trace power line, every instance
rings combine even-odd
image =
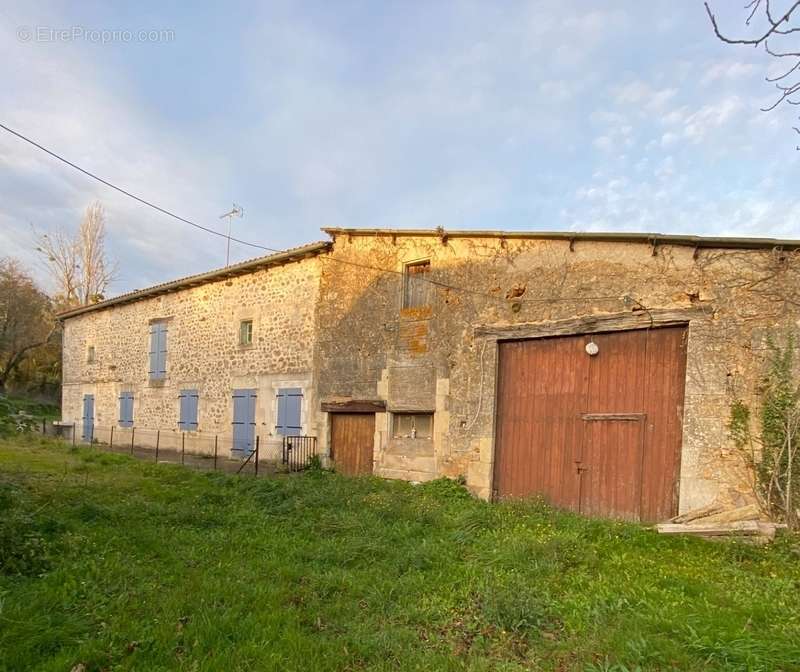
[[[513,301],[524,303],[545,303],[563,301],[608,300],[618,300],[620,296],[590,296],[547,298],[526,298],[520,297],[509,299],[476,289],[468,288],[454,285],[417,275],[414,281],[422,281],[438,287],[475,295],[494,300],[499,300],[504,302]],[[319,256],[324,261],[329,261],[358,267],[379,272],[401,276],[405,275],[404,271],[383,268],[339,258],[328,256]]]
[[[28,137],[0,123],[0,128],[6,131],[87,176],[161,213],[205,232],[251,247],[270,252],[279,253],[285,251],[231,237],[223,233],[196,223],[174,213],[128,191],[72,162]],[[418,277],[414,278],[441,288],[475,295],[494,300],[506,301],[507,299],[479,290],[457,286],[429,278]],[[564,301],[606,300],[619,299],[615,296],[583,296],[579,297],[535,298],[517,298],[516,301],[524,303],[547,303]],[[321,255],[321,259],[387,274],[403,276],[405,272],[392,269],[388,269],[343,259]]]
[[[0,128],[10,133],[87,176],[137,201],[175,219],[211,234],[237,242],[244,245],[272,252],[282,252],[280,250],[238,239],[191,221],[134,194],[114,184],[83,168],[18,132],[1,123]]]

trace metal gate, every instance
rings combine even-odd
[[[282,459],[282,463],[287,467],[289,471],[300,471],[309,467],[311,463],[312,458],[316,456],[316,437],[312,436],[283,436]]]

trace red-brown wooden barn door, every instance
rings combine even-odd
[[[677,512],[677,489],[682,426],[686,333],[684,326],[591,335],[584,337],[587,343],[591,340],[598,346],[598,354],[591,358],[586,399],[584,405],[585,431],[581,461],[581,512],[588,515],[647,521],[665,520]]]
[[[582,340],[578,338],[549,338],[533,341],[515,341],[499,343],[499,370],[496,421],[497,426],[493,490],[497,498],[513,498],[540,495],[553,505],[577,510],[579,505],[579,478],[576,466],[581,448],[579,410],[584,395],[588,368]]]
[[[678,513],[678,492],[682,438],[685,381],[686,375],[686,354],[688,331],[684,325],[650,330],[648,338],[646,378],[644,389],[644,407],[647,414],[645,467],[643,471],[642,492],[642,521],[665,521]]]
[[[599,351],[593,357],[584,350],[589,364],[588,384],[580,415],[584,426],[580,463],[581,495],[579,511],[590,516],[639,520],[641,515],[641,488],[645,424],[644,393],[648,340],[648,330],[638,330],[583,336],[584,343],[594,342]]]
[[[331,413],[331,458],[337,472],[350,476],[369,474],[373,473],[373,453],[375,429],[375,415],[371,413]]]
[[[553,505],[595,515],[647,521],[666,520],[676,513],[680,457],[686,354],[686,326],[668,327],[500,343],[497,391],[494,494],[498,498],[541,495]],[[592,357],[585,347],[592,340],[599,348]]]

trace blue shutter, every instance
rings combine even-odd
[[[149,377],[154,380],[157,377],[158,363],[158,352],[159,330],[159,323],[151,323],[150,328],[150,340],[149,363]]]
[[[281,435],[288,436],[297,436],[302,432],[301,417],[301,408],[303,396],[301,388],[287,388],[278,390],[277,395],[277,407],[276,432]]]
[[[233,443],[232,450],[237,451],[252,452],[255,438],[255,417],[256,389],[235,389],[233,393]]]
[[[188,403],[188,416],[189,420],[188,424],[190,430],[196,430],[198,426],[198,406],[199,396],[196,390],[192,390],[187,399]]]
[[[159,378],[164,378],[166,374],[167,336],[167,325],[164,321],[159,324],[159,339],[158,344],[159,348],[157,362],[158,360],[158,368],[157,372]]]
[[[150,326],[150,354],[149,375],[151,379],[163,379],[166,375],[167,332],[167,326],[166,322],[153,322]]]
[[[133,408],[134,396],[132,392],[121,392],[119,399],[119,405],[120,409],[119,424],[123,427],[133,427]]]
[[[84,395],[83,400],[82,434],[82,438],[90,442],[93,442],[94,418],[94,395]]]
[[[277,409],[276,428],[276,432],[281,435],[286,435],[284,430],[286,421],[286,397],[283,390],[279,390],[277,393]]]
[[[179,416],[178,425],[180,429],[185,431],[188,420],[188,412],[187,408],[188,390],[181,390],[179,397]]]
[[[193,431],[197,429],[198,425],[198,402],[199,396],[197,390],[182,390],[179,396],[180,400],[180,413],[179,426],[182,431]]]

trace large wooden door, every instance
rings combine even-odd
[[[554,505],[596,516],[652,521],[667,519],[677,511],[677,486],[681,441],[685,368],[685,326],[596,334],[500,343],[499,359],[494,488],[497,497],[521,497],[540,495]],[[586,347],[592,341],[598,350],[593,356]]]
[[[354,475],[371,474],[373,470],[373,452],[375,429],[375,413],[331,413],[331,458],[337,471],[346,475]]]

